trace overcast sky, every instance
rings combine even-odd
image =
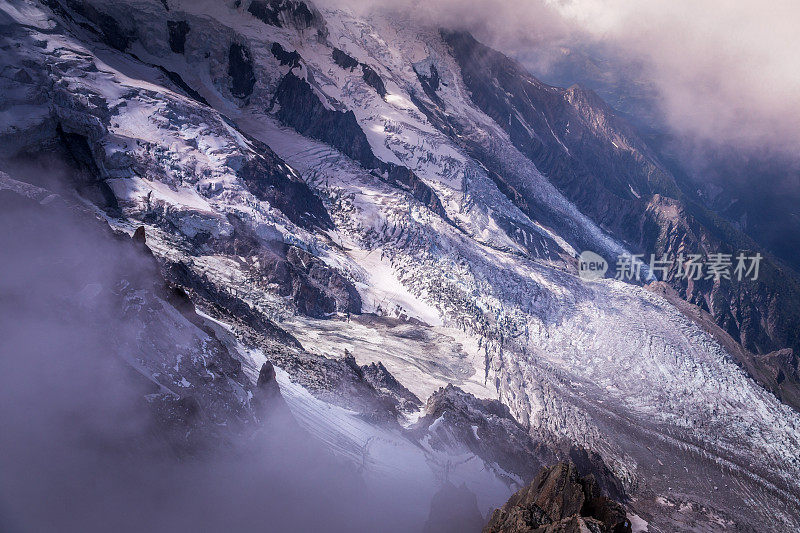
[[[589,36],[616,46],[620,52],[642,60],[648,75],[659,90],[667,117],[671,124],[680,130],[710,138],[759,145],[766,143],[795,151],[800,143],[800,61],[796,55],[800,38],[800,3],[795,0],[772,0],[765,2],[750,0],[563,0],[551,3],[568,20]]]
[[[472,30],[481,39],[511,55],[542,42],[556,42],[567,45],[599,45],[644,64],[646,80],[654,84],[668,122],[681,133],[714,140],[752,146],[770,146],[795,152],[800,146],[800,61],[797,56],[800,42],[800,3],[796,0],[620,0],[378,0],[319,0],[359,10],[379,5],[392,9],[406,9],[421,21],[434,25],[459,26]]]

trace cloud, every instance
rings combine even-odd
[[[657,87],[666,121],[678,132],[704,139],[753,147],[764,146],[792,150],[800,146],[800,63],[796,58],[797,28],[800,23],[800,4],[790,0],[777,0],[768,4],[749,0],[696,2],[685,0],[647,0],[632,2],[621,0],[564,0],[556,4],[560,13],[590,39],[612,47],[621,55],[640,61],[644,68],[644,75]]]
[[[289,531],[373,531],[402,532],[421,528],[430,504],[420,486],[389,482],[366,485],[351,465],[341,462],[282,413],[273,410],[256,432],[230,432],[218,448],[213,442],[196,454],[177,457],[160,424],[155,425],[144,396],[154,391],[150,382],[139,377],[125,361],[157,357],[158,328],[149,328],[127,317],[126,302],[118,293],[120,287],[132,286],[140,297],[156,279],[150,263],[130,244],[116,240],[88,215],[80,216],[46,202],[47,206],[0,189],[0,324],[0,421],[0,530],[7,532],[40,531],[78,532]],[[155,317],[171,314],[150,300],[144,300]],[[177,350],[183,345],[179,331],[168,331]]]
[[[800,147],[800,62],[796,58],[797,30],[800,25],[800,4],[793,0],[775,0],[766,4],[755,0],[709,0],[702,2],[687,0],[382,0],[377,2],[358,0],[319,0],[323,5],[357,10],[386,9],[404,13],[420,24],[468,29],[487,44],[542,68],[557,45],[601,50],[619,58],[620,69],[641,63],[641,82],[654,86],[666,123],[678,133],[716,142],[753,147],[767,147],[791,151]]]

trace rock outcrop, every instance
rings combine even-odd
[[[359,163],[366,169],[372,170],[377,178],[411,193],[413,197],[444,219],[448,220],[441,201],[434,191],[411,170],[403,166],[392,163],[385,163],[376,157],[364,132],[359,125],[353,110],[342,111],[330,108],[323,103],[308,81],[299,77],[290,71],[283,77],[274,94],[271,105],[278,119],[301,134],[328,144]],[[376,72],[363,64],[365,80],[379,92],[385,94],[385,89]],[[342,53],[346,57],[338,56],[341,64],[349,65],[346,54]]]
[[[592,477],[579,477],[576,467],[570,463],[560,463],[542,470],[530,485],[515,493],[502,508],[495,510],[487,526],[483,529],[483,533],[575,533],[589,531],[593,533],[630,533],[631,525],[622,506],[601,493]]]
[[[364,365],[360,367],[365,380],[377,390],[394,401],[401,412],[412,412],[418,410],[422,403],[418,398],[399,382],[395,378],[385,367],[381,362]]]
[[[427,433],[429,442],[434,448],[445,449],[466,446],[468,450],[490,463],[494,463],[507,472],[516,472],[529,479],[544,465],[556,461],[557,457],[553,451],[540,443],[533,440],[527,430],[515,420],[506,406],[495,400],[478,399],[451,384],[435,393],[428,399],[425,414],[415,426],[415,431]]]

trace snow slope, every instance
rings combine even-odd
[[[536,437],[566,439],[599,453],[631,493],[633,509],[651,526],[663,528],[726,522],[752,527],[762,521],[784,532],[800,526],[800,416],[752,381],[714,339],[659,296],[642,288],[613,281],[583,282],[574,273],[574,258],[581,242],[592,242],[594,250],[617,253],[625,250],[562,196],[512,144],[504,132],[470,102],[457,65],[437,31],[378,13],[366,18],[333,9],[318,12],[325,29],[269,26],[230,2],[170,0],[168,15],[159,1],[91,2],[137,33],[126,54],[110,49],[74,24],[53,30],[48,9],[20,0],[1,2],[6,45],[24,44],[18,53],[27,60],[42,89],[23,91],[8,77],[2,83],[18,89],[4,97],[3,112],[22,104],[35,108],[15,142],[35,146],[52,121],[89,138],[93,158],[123,209],[110,223],[125,230],[143,223],[160,258],[183,263],[295,333],[306,349],[339,358],[347,347],[361,364],[381,360],[405,386],[423,398],[450,381],[482,397],[499,397]],[[408,340],[386,321],[313,319],[296,315],[291,303],[261,278],[252,258],[198,245],[197,235],[226,239],[234,233],[229,215],[239,217],[265,247],[275,241],[304,249],[352,282],[363,301],[363,311],[412,323],[417,335]],[[448,218],[443,218],[413,196],[322,141],[301,135],[278,120],[271,98],[289,70],[309,83],[326,109],[351,111],[378,160],[408,166],[440,199]],[[356,462],[370,440],[370,469],[387,477],[431,477],[432,452],[372,426],[341,408],[325,405],[279,373],[281,387],[301,423]],[[432,64],[443,80],[437,94],[450,114],[524,179],[547,217],[531,220],[501,192],[484,167],[432,124],[413,102],[426,97],[417,73],[430,73]],[[301,227],[268,202],[253,195],[237,170],[259,150],[258,140],[268,146],[284,161],[286,174],[300,177],[322,200],[336,228],[322,231]],[[250,52],[256,81],[252,95],[244,99],[231,95],[227,65],[230,43],[244,43]],[[388,93],[382,98],[356,70],[343,69],[332,59],[333,46],[369,66],[380,76]],[[465,471],[485,507],[502,500],[496,479]],[[190,26],[184,55],[171,52],[165,19],[186,21]],[[302,57],[299,67],[283,66],[270,50],[274,42]],[[153,64],[175,73],[210,105],[191,99]],[[671,505],[686,506],[685,516],[676,518]],[[555,218],[563,222],[557,229],[543,222]]]

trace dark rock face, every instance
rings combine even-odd
[[[267,24],[278,27],[283,27],[288,23],[299,29],[305,29],[311,27],[316,21],[315,14],[305,2],[292,0],[253,0],[248,8],[248,12],[260,20]]]
[[[147,249],[146,246],[147,239],[146,238],[146,232],[144,226],[139,226],[134,232],[132,236],[132,242],[136,245],[141,249]]]
[[[321,201],[304,182],[289,172],[288,168],[283,161],[268,148],[262,144],[258,156],[244,163],[238,173],[239,177],[244,181],[249,191],[260,200],[267,201],[286,215],[289,220],[302,227],[328,229],[334,227],[330,217]]]
[[[449,220],[445,210],[439,198],[432,189],[425,184],[415,173],[406,167],[396,165],[391,163],[381,165],[387,174],[386,181],[392,185],[407,191],[418,201],[426,206],[445,220]]]
[[[597,487],[592,477],[579,478],[576,467],[570,463],[559,463],[554,466],[542,470],[530,485],[515,493],[502,508],[495,510],[488,524],[484,529],[484,533],[548,533],[590,531],[600,533],[630,533],[631,525],[622,506],[602,494]]]
[[[418,410],[422,403],[417,397],[395,379],[393,375],[387,370],[381,362],[361,366],[360,368],[365,380],[377,390],[394,401],[399,411],[408,412],[412,412]]]
[[[678,192],[670,175],[649,159],[650,153],[644,144],[636,142],[636,134],[625,124],[594,94],[576,87],[565,90],[547,86],[526,73],[519,65],[505,56],[482,45],[467,34],[444,32],[444,36],[462,70],[462,77],[476,105],[506,130],[515,146],[570,199],[586,214],[602,225],[624,231],[621,236],[629,241],[637,226],[637,199],[628,187],[630,183],[641,195],[658,190]],[[607,134],[610,130],[633,146],[633,152],[614,149]]]
[[[99,10],[92,5],[81,0],[65,0],[66,7],[91,22],[95,27],[85,27],[92,31],[99,31],[99,35],[102,41],[114,48],[120,51],[125,51],[136,38],[136,32],[126,28],[118,21],[111,16]],[[57,0],[48,0],[47,5],[56,10],[60,10],[61,7]]]
[[[197,102],[209,107],[208,101],[201,95],[184,81],[180,75],[163,67],[158,66],[159,70],[166,75],[168,79],[180,89],[189,97]]]
[[[277,385],[276,380],[276,373],[274,367],[271,362],[266,362],[261,368],[257,382],[257,387],[267,389],[275,390]]]
[[[290,52],[284,49],[280,43],[274,42],[271,47],[271,52],[275,58],[279,61],[282,66],[288,65],[292,69],[296,68],[300,66],[301,57],[297,51]]]
[[[661,133],[665,128],[657,126],[652,143],[675,176],[686,183],[685,192],[703,205],[725,218],[738,229],[746,233],[762,246],[790,265],[796,271],[800,271],[800,220],[792,214],[800,201],[800,158],[769,150],[764,146],[745,148],[741,146],[721,146],[717,143],[698,140],[677,139]]]
[[[184,21],[168,21],[167,23],[169,35],[169,46],[174,53],[183,54],[185,50],[186,37],[190,29],[188,22]]]
[[[790,349],[786,349],[764,355],[765,364],[773,370],[775,380],[778,385],[782,385],[787,382],[797,384],[800,380],[800,372],[798,368],[798,360]]]
[[[432,499],[429,517],[424,527],[423,533],[479,533],[484,523],[484,520],[478,508],[476,495],[463,485],[458,487],[447,481]]]
[[[268,361],[261,366],[256,385],[256,389],[261,397],[260,399],[273,405],[277,403],[284,404],[276,377],[276,372],[272,363]]]
[[[719,326],[754,354],[764,354],[790,347],[797,354],[800,350],[800,285],[795,274],[766,256],[761,263],[758,280],[685,280],[677,279],[677,266],[669,272],[666,281],[686,300],[709,312]],[[656,194],[650,200],[643,218],[641,242],[659,256],[664,253],[676,255],[678,250],[685,254],[699,254],[705,257],[712,253],[725,253],[734,255],[743,252],[754,256],[756,245],[709,213],[695,210],[673,199]]]
[[[352,110],[344,112],[327,109],[318,98],[307,81],[296,76],[290,72],[282,80],[273,98],[273,104],[278,103],[280,107],[276,115],[281,122],[292,127],[301,134],[326,143],[358,162],[367,169],[373,169],[376,177],[411,193],[413,197],[447,220],[446,213],[436,193],[407,168],[378,160],[373,153],[365,134],[359,125]]]
[[[338,48],[334,48],[332,54],[335,63],[342,68],[352,70],[356,68],[360,64],[357,60]]]
[[[782,401],[800,411],[800,358],[792,349],[785,349],[756,357],[765,375],[761,378],[768,388]]]
[[[338,48],[334,48],[332,54],[335,63],[342,68],[352,71],[360,65],[362,69],[362,77],[366,83],[376,91],[382,98],[386,96],[387,92],[383,81],[378,73],[371,67],[364,63],[361,63],[357,60]]]
[[[329,268],[321,260],[294,246],[290,246],[286,251],[285,258],[275,261],[264,269],[263,274],[266,282],[278,285],[278,293],[291,298],[300,313],[317,318],[324,318],[337,312],[361,313],[361,300],[355,287],[339,273]]]
[[[277,347],[273,347],[267,351],[268,358],[290,375],[293,381],[301,385],[319,399],[354,411],[370,422],[398,427],[398,412],[395,403],[384,394],[377,390],[366,380],[362,371],[351,355],[337,360],[301,350],[287,350]]]
[[[273,2],[269,2],[258,0],[254,0],[248,8],[248,12],[263,22],[267,24],[280,27],[281,23],[278,17],[279,11],[273,6]]]
[[[231,79],[230,91],[237,98],[244,99],[248,97],[252,94],[256,81],[251,53],[245,46],[237,43],[232,43],[229,50],[229,57],[228,74]]]
[[[204,249],[229,256],[246,257],[259,264],[252,271],[259,283],[269,287],[269,291],[290,299],[296,311],[303,315],[318,318],[326,318],[338,312],[357,314],[361,312],[361,298],[353,283],[341,273],[325,264],[322,260],[297,247],[288,245],[280,241],[272,241],[259,237],[243,222],[233,215],[228,215],[228,222],[235,228],[231,236],[210,238],[202,244]],[[184,264],[170,264],[171,277],[176,283],[189,288],[209,306],[218,307],[227,321],[234,320],[238,317],[259,333],[297,347],[299,343],[273,323],[227,292],[219,290],[205,279],[193,275]],[[229,309],[233,313],[225,313],[223,309]]]
[[[289,374],[293,382],[300,384],[316,397],[322,400],[360,413],[364,418],[379,423],[397,426],[399,414],[399,403],[386,390],[373,386],[372,382],[387,383],[396,383],[395,378],[388,373],[379,380],[372,379],[370,371],[364,371],[351,356],[335,359],[305,351],[297,339],[267,318],[259,311],[250,307],[235,296],[182,264],[168,264],[165,269],[168,279],[186,289],[194,301],[212,316],[236,327],[238,337],[246,346],[263,350],[270,363],[278,366]],[[256,369],[259,373],[259,381],[269,390],[274,370],[268,364],[266,368]]]
[[[387,92],[384,84],[381,78],[375,70],[366,64],[361,64],[363,77],[364,81],[378,93],[382,98],[386,96]]]
[[[624,499],[624,491],[620,482],[597,454],[576,446],[561,439],[543,434],[535,437],[512,416],[507,406],[496,400],[479,399],[451,384],[435,393],[428,399],[424,415],[411,431],[419,437],[425,436],[434,448],[444,450],[455,447],[463,446],[490,465],[494,464],[526,481],[532,479],[546,465],[566,460],[575,467],[580,476],[591,476],[601,491],[617,499]],[[508,478],[509,484],[518,482]]]
[[[443,103],[437,93],[441,85],[441,81],[439,73],[435,66],[436,65],[431,65],[429,75],[418,71],[415,67],[415,72],[419,80],[426,95],[439,106],[443,106]]]
[[[69,174],[73,185],[78,193],[94,202],[100,207],[112,213],[119,209],[119,204],[112,190],[102,178],[100,170],[96,163],[88,138],[81,134],[65,131],[59,123],[56,128],[58,142],[57,151],[62,152],[67,164],[75,170]]]
[[[254,272],[260,283],[270,286],[270,291],[291,300],[291,304],[302,315],[317,318],[326,318],[336,313],[360,314],[361,310],[361,299],[355,287],[344,275],[328,266],[323,261],[299,248],[281,243],[268,243],[247,232],[243,224],[231,218],[235,231],[231,238],[211,240],[206,244],[215,252],[231,255],[241,255],[257,259],[260,265]],[[180,284],[200,293],[200,298],[232,312],[231,318],[238,316],[249,323],[251,327],[261,333],[299,347],[299,343],[277,326],[246,305],[240,300],[223,291],[218,290],[206,280],[195,277],[184,265],[172,265],[174,279]]]
[[[329,144],[351,158],[357,161],[367,168],[375,168],[377,163],[365,134],[360,128],[352,111],[343,112],[327,109],[318,98],[307,81],[300,78],[290,72],[280,82],[272,101],[281,105],[277,115],[278,119],[285,124],[291,126],[301,134]]]
[[[250,333],[250,338],[268,339],[292,348],[302,348],[298,340],[294,337],[238,298],[226,291],[222,290],[205,277],[199,275],[182,263],[171,263],[164,266],[164,275],[168,280],[188,293],[192,299],[200,304],[215,317],[237,324]]]

